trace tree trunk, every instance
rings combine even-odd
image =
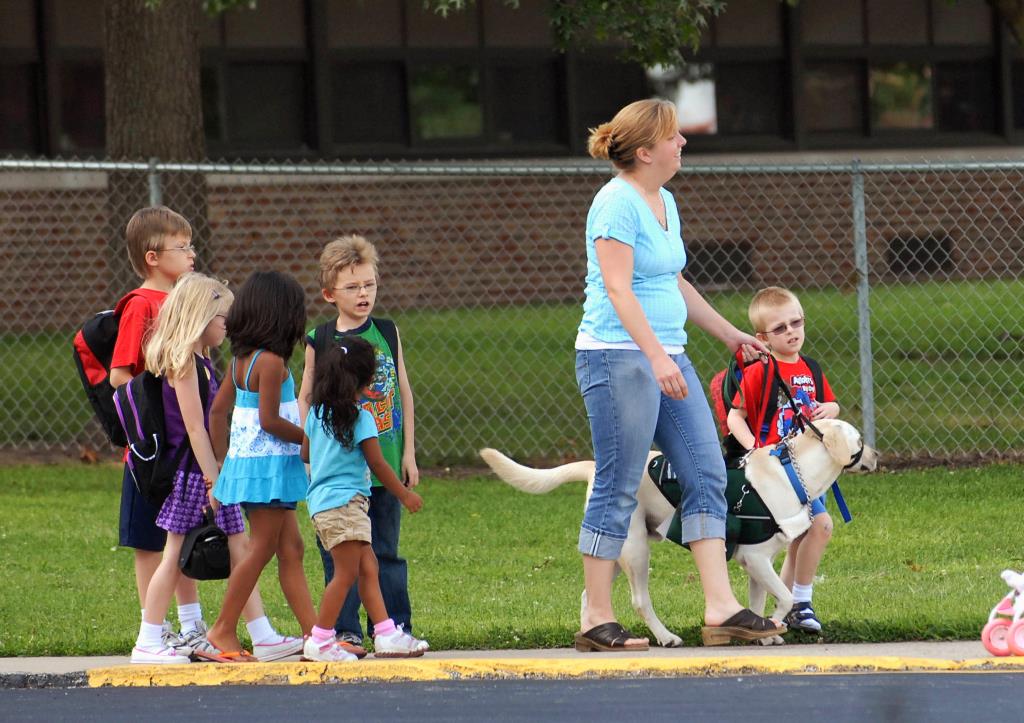
[[[200,161],[205,154],[200,81],[200,38],[201,2],[197,0],[162,0],[152,9],[142,0],[104,0],[106,131],[106,153],[113,160],[146,161],[153,158],[165,161]],[[149,177],[145,172],[111,172],[108,178],[108,241],[110,246],[111,296],[115,298],[138,283],[126,258],[124,228],[133,211],[151,204]],[[160,176],[161,203],[184,215],[192,223],[201,261],[210,257],[204,243],[208,238],[205,178],[198,174],[178,174]]]

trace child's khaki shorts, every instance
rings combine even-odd
[[[371,542],[371,524],[368,514],[369,502],[368,498],[361,495],[356,495],[344,506],[330,509],[320,512],[312,517],[312,522],[316,533],[325,549],[329,550],[343,542],[352,541]]]

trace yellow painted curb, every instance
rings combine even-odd
[[[376,660],[358,663],[332,663],[198,664],[167,666],[129,665],[89,670],[88,677],[89,687],[152,687],[242,685],[291,685],[374,682],[518,679],[554,679],[632,677],[715,676],[727,675],[929,671],[934,672],[1007,671],[1024,670],[1024,657],[990,658],[959,660],[889,656],[783,656],[707,658],[595,657],[578,659],[456,659]]]

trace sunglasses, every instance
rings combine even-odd
[[[803,327],[804,323],[804,318],[798,318],[787,323],[783,323],[762,333],[766,333],[772,335],[781,335],[785,333],[790,329],[797,330]]]

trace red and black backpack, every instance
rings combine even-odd
[[[755,410],[747,409],[747,418],[752,430],[758,430],[755,434],[756,446],[762,446],[767,438],[771,422],[778,408],[778,397],[783,383],[774,357],[744,362],[741,353],[737,352],[728,367],[715,374],[709,385],[712,408],[722,436],[724,452],[727,462],[732,464],[747,452],[730,432],[727,425],[728,414],[732,407],[732,401],[740,389],[744,370],[755,364],[760,364],[764,366],[762,395],[762,407]],[[814,381],[816,393],[820,393],[823,388],[823,375],[820,365],[812,358],[800,354],[801,360],[807,365]]]
[[[114,309],[101,311],[88,319],[76,334],[73,341],[73,357],[87,397],[101,426],[112,444],[123,448],[128,442],[117,415],[113,400],[114,390],[109,381],[110,365],[117,337],[121,315],[129,300],[138,294],[133,290],[119,300]]]

